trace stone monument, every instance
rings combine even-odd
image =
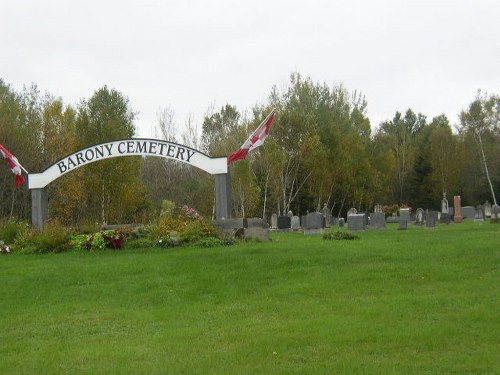
[[[461,208],[461,196],[454,196],[454,214],[455,212],[454,218],[454,222],[457,223],[461,223],[463,220]]]

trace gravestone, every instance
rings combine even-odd
[[[388,216],[386,219],[386,223],[399,223],[399,217],[397,216]]]
[[[349,221],[349,216],[356,214],[357,214],[357,210],[354,208],[350,208],[347,212],[347,221]]]
[[[500,207],[497,205],[493,205],[491,211],[490,223],[500,223]]]
[[[275,213],[273,213],[271,217],[271,229],[277,229],[278,227],[278,215]]]
[[[410,216],[410,208],[400,208],[399,213],[399,221],[405,220],[408,224],[409,223],[411,219]]]
[[[300,220],[299,216],[292,216],[291,223],[291,229],[294,231],[296,231],[300,229]]]
[[[424,211],[422,208],[418,208],[416,211],[415,220],[415,224],[419,226],[422,226],[424,223]]]
[[[341,218],[338,218],[338,223],[339,227],[344,227],[345,225],[345,220],[342,216]]]
[[[446,194],[444,191],[443,196],[443,198],[441,202],[441,213],[443,214],[447,214],[449,213],[449,209],[448,200],[446,198]]]
[[[431,210],[432,211],[428,211],[426,217],[426,227],[429,228],[435,228],[438,220],[439,214],[439,212]],[[443,217],[443,215],[442,213],[441,217]],[[448,215],[449,214],[444,214],[444,215]]]
[[[381,205],[380,204],[376,204],[378,205],[375,205],[374,210],[375,213],[383,213],[383,210]]]
[[[477,206],[476,207],[475,216],[474,221],[479,222],[485,221],[484,220],[484,207],[483,205],[479,205]]]
[[[303,226],[304,234],[319,234],[323,233],[324,223],[324,219],[322,214],[318,212],[312,212],[314,213],[310,213],[306,216],[305,225]]]
[[[365,226],[368,226],[369,222],[369,216],[367,212],[360,212],[356,214],[362,214],[364,216],[364,220]]]
[[[399,221],[399,228],[397,229],[402,230],[406,230],[408,227],[408,220],[400,218]]]
[[[486,218],[490,218],[492,213],[492,207],[491,205],[487,200],[484,205],[484,215]]]
[[[329,208],[328,208],[326,203],[325,203],[323,208],[321,212],[322,212],[323,218],[324,216],[325,227],[330,227],[331,225],[331,213]]]
[[[386,227],[386,223],[385,214],[382,212],[375,212],[370,215],[370,228],[375,229],[385,229]]]
[[[454,218],[454,222],[457,223],[461,223],[463,220],[461,209],[461,196],[454,196],[454,211],[455,213]]]
[[[244,228],[244,238],[247,239],[256,239],[262,241],[268,241],[269,239],[269,229],[261,226],[254,226],[252,227]]]
[[[476,210],[475,209],[473,206],[463,206],[465,207],[461,207],[462,212],[462,216],[465,220],[465,218],[470,219],[474,219]]]
[[[289,216],[278,216],[277,221],[277,229],[280,230],[287,230],[291,229],[291,217]]]
[[[348,229],[352,231],[360,231],[365,230],[365,215],[363,214],[351,214],[348,219]]]
[[[244,227],[251,228],[257,227],[260,228],[266,228],[267,226],[267,225],[262,218],[247,218],[246,221],[246,226]]]
[[[244,224],[244,219],[242,218],[237,218],[233,219],[223,219],[214,221],[214,223],[215,227],[222,231],[224,233],[232,233],[240,229],[243,229],[245,225]]]

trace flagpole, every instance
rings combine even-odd
[[[20,168],[28,175],[29,175],[29,172],[18,162]]]

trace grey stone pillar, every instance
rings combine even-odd
[[[32,223],[37,229],[42,229],[44,224],[48,217],[48,195],[47,188],[37,188],[31,189],[32,205]]]
[[[225,174],[219,174],[215,175],[216,197],[215,208],[216,220],[228,219],[231,218],[231,181],[230,174],[229,172]]]

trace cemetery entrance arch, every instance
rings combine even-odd
[[[183,145],[156,139],[138,138],[113,141],[97,144],[75,152],[64,157],[50,166],[40,173],[29,173],[28,178],[28,185],[32,195],[32,222],[36,227],[41,228],[48,215],[48,202],[47,185],[61,176],[87,164],[110,158],[126,156],[153,156],[162,157],[179,161],[201,169],[215,176],[216,188],[216,219],[229,218],[231,205],[230,177],[228,170],[227,157],[213,158],[195,149]]]

